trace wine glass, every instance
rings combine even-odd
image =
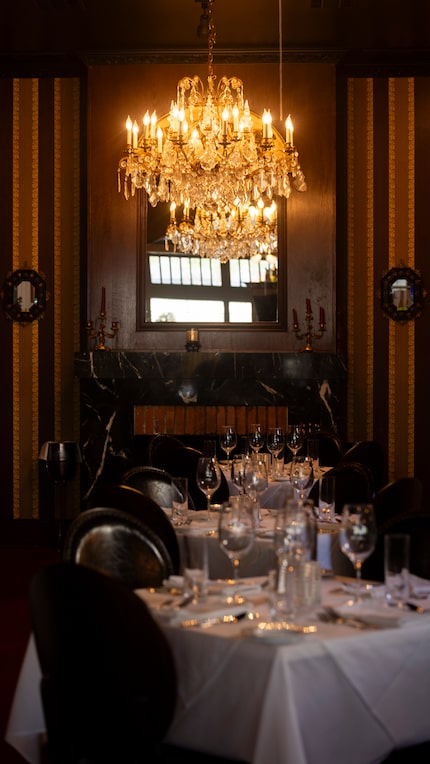
[[[366,560],[373,551],[375,547],[377,538],[377,529],[373,506],[370,504],[346,504],[343,508],[339,539],[342,552],[348,557],[354,566],[356,575],[356,590],[353,604],[357,604],[361,601],[360,597],[361,581],[361,570],[363,561]]]
[[[250,459],[246,459],[245,463],[243,479],[243,485],[245,493],[251,498],[254,504],[257,523],[261,520],[260,514],[261,496],[268,486],[268,478],[266,464],[256,456],[252,456]]]
[[[272,474],[273,472],[273,468],[274,460],[278,458],[284,447],[284,432],[282,427],[269,427],[267,433],[267,449],[271,454]]]
[[[254,542],[255,526],[255,521],[251,503],[249,496],[243,495],[231,496],[228,501],[223,504],[220,514],[218,532],[219,544],[221,548],[231,560],[233,565],[233,575],[234,583],[237,583],[239,576],[239,568],[241,559],[249,552],[252,547]]]
[[[261,424],[251,424],[249,434],[249,445],[254,453],[256,454],[260,451],[264,444],[265,438],[263,429]]]
[[[289,427],[286,435],[285,442],[287,446],[293,455],[293,459],[297,455],[298,451],[302,448],[304,441],[305,436],[305,432],[304,428],[302,424],[294,425]]]
[[[222,427],[222,431],[219,440],[221,448],[226,452],[227,458],[228,462],[230,458],[230,453],[236,448],[237,444],[237,437],[236,433],[234,429],[231,425],[226,425]]]
[[[292,462],[290,476],[290,480],[293,486],[296,490],[298,494],[298,498],[302,501],[306,499],[313,484],[314,477],[312,460],[307,457],[301,457],[295,456]]]
[[[196,475],[197,485],[206,497],[207,501],[207,514],[208,520],[211,516],[210,507],[210,501],[212,496],[219,487],[221,483],[221,473],[220,468],[216,459],[209,457],[200,457],[198,461]]]

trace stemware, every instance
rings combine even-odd
[[[239,568],[241,560],[251,549],[254,543],[255,527],[255,521],[251,503],[249,496],[243,495],[231,496],[228,501],[223,504],[219,518],[218,536],[220,546],[232,562],[233,568],[233,579],[236,584],[239,577]]]
[[[289,427],[286,435],[285,442],[287,446],[291,452],[294,458],[302,447],[304,443],[305,433],[304,427],[301,423],[297,425],[293,425]]]
[[[374,550],[377,538],[377,529],[373,506],[370,504],[346,504],[343,508],[339,539],[342,552],[348,557],[354,566],[356,577],[356,589],[353,604],[358,604],[361,600],[360,596],[361,582],[361,572],[362,564],[370,555]]]
[[[243,480],[243,485],[245,493],[252,499],[255,507],[255,513],[257,524],[260,520],[261,494],[268,488],[268,479],[267,470],[265,462],[258,458],[258,456],[253,456],[245,461]]]
[[[260,451],[264,444],[265,440],[264,432],[261,424],[251,424],[249,434],[249,445],[255,455]]]
[[[269,427],[267,431],[267,448],[271,455],[272,472],[273,474],[273,470],[274,460],[278,458],[282,451],[284,447],[284,432],[282,427],[274,426],[276,427]]]
[[[236,433],[234,429],[231,425],[224,425],[222,429],[219,440],[221,448],[225,452],[227,456],[227,460],[229,461],[231,452],[236,448],[237,444],[237,437]]]
[[[295,456],[292,462],[290,477],[291,483],[297,492],[298,498],[302,501],[306,499],[313,484],[314,475],[313,470],[313,462],[307,457],[301,457]]]
[[[200,457],[198,461],[196,475],[197,485],[206,497],[207,501],[207,517],[210,518],[211,514],[210,505],[211,497],[219,487],[221,483],[221,473],[219,465],[216,459],[209,457]]]

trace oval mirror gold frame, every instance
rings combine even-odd
[[[419,316],[423,308],[424,299],[426,295],[420,273],[408,267],[401,267],[391,268],[381,279],[380,297],[382,309],[387,316],[397,322],[402,323],[412,320]]]
[[[26,324],[38,319],[42,316],[46,308],[46,302],[48,298],[46,287],[46,282],[44,276],[33,270],[29,269],[20,269],[8,274],[4,282],[1,294],[3,302],[3,308],[7,316],[13,320],[21,323]]]

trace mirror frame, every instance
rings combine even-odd
[[[287,332],[287,307],[286,303],[287,287],[287,200],[281,199],[277,221],[278,229],[278,317],[276,321],[240,322],[228,322],[222,323],[214,322],[198,324],[200,329],[207,331],[242,331],[263,332],[272,331]],[[146,320],[147,312],[147,285],[149,281],[149,263],[147,255],[147,215],[148,205],[146,193],[139,193],[137,207],[137,293],[136,297],[137,313],[137,331],[183,331],[195,326],[195,322],[151,322]]]
[[[382,277],[380,287],[380,300],[382,309],[386,316],[399,323],[405,323],[418,317],[421,313],[424,306],[424,300],[427,294],[423,286],[423,282],[419,272],[409,267],[402,266],[392,268]],[[413,289],[414,295],[413,303],[408,308],[400,309],[394,304],[392,296],[392,289],[395,282],[400,279],[406,280],[408,287]]]
[[[4,311],[9,318],[22,324],[27,324],[32,322],[41,318],[45,312],[48,296],[46,288],[46,281],[44,275],[32,269],[18,269],[18,270],[8,273],[4,282],[1,294],[3,302],[3,307]],[[15,299],[15,294],[16,288],[23,282],[28,282],[35,288],[35,298],[34,303],[28,311],[22,311]]]

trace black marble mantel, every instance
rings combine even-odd
[[[82,489],[85,499],[102,482],[117,482],[124,471],[136,461],[136,441],[133,431],[133,414],[135,405],[203,405],[289,405],[289,422],[310,422],[320,424],[321,428],[337,431],[346,371],[345,362],[341,356],[314,352],[292,353],[180,352],[96,351],[75,355],[75,376],[80,377],[81,397],[81,441],[85,468],[81,472]]]

